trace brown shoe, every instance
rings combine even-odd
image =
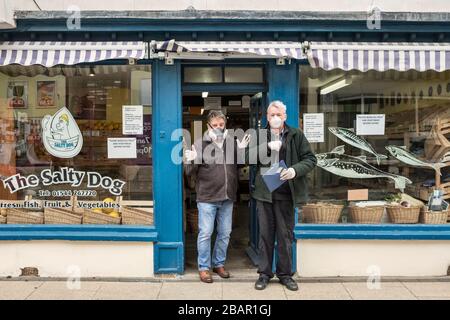
[[[221,278],[230,278],[230,273],[227,271],[226,271],[224,267],[216,267],[218,268],[213,268],[213,272],[217,273]]]
[[[209,271],[207,270],[203,271],[199,271],[200,280],[203,282],[208,283],[212,283],[213,281],[212,277]]]

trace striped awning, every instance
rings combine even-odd
[[[242,54],[250,56],[259,56],[279,58],[287,58],[300,59],[304,58],[301,43],[297,42],[277,41],[190,41],[186,42],[182,41],[176,41],[172,39],[162,42],[156,42],[156,52],[172,52],[176,53],[193,52],[200,52],[221,53],[233,55],[234,54]]]
[[[370,70],[383,71],[391,70],[402,71],[415,70],[420,72],[430,70],[438,71],[438,72],[450,69],[450,43],[396,43],[336,42],[312,42],[303,44],[310,64],[314,69],[319,67],[325,70],[340,69],[347,71],[352,70],[366,71]]]
[[[89,63],[112,59],[126,59],[130,58],[139,59],[144,59],[146,52],[146,43],[142,42],[32,42],[21,41],[17,42],[0,42],[0,65],[3,66],[13,64],[17,64],[26,66],[35,65],[41,65],[47,67],[51,67],[57,65],[72,65],[82,63]]]
[[[17,77],[21,76],[30,77],[34,77],[40,75],[44,75],[48,77],[63,76],[73,77],[82,76],[89,76],[92,70],[94,71],[96,75],[116,75],[120,73],[127,73],[131,71],[149,71],[149,65],[116,65],[118,64],[110,65],[111,64],[104,65],[99,64],[92,66],[65,66],[61,65],[48,68],[40,65],[26,66],[16,65],[0,66],[0,74],[4,74],[10,77]]]

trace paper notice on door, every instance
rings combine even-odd
[[[108,138],[107,149],[108,147],[108,159],[136,159],[137,157],[136,138]]]
[[[324,142],[324,113],[303,113],[303,131],[305,136],[309,142],[317,143]]]
[[[124,105],[122,111],[122,121],[123,135],[143,135],[143,105]]]
[[[385,114],[359,114],[356,118],[356,135],[385,135]]]

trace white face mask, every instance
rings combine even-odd
[[[282,125],[283,124],[283,120],[279,117],[277,116],[273,116],[269,121],[269,125],[270,123],[271,128],[275,129],[279,129]]]

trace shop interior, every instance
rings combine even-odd
[[[149,66],[109,65],[93,65],[91,66],[58,66],[50,68],[35,66],[27,68],[10,66],[0,68],[0,84],[7,89],[0,94],[0,100],[7,103],[1,107],[0,118],[1,129],[0,140],[0,174],[6,176],[18,173],[24,175],[37,174],[47,167],[55,170],[67,166],[80,170],[91,170],[95,162],[95,172],[126,181],[122,196],[128,200],[152,200],[151,105],[150,89],[151,85],[151,70]],[[83,147],[78,155],[71,159],[63,159],[52,156],[45,150],[42,141],[42,119],[47,115],[53,115],[63,107],[67,107],[75,120],[83,137]],[[137,159],[120,160],[108,157],[108,138],[122,137],[122,105],[143,105],[144,133],[136,136],[137,142]],[[20,200],[28,195],[38,199],[40,186],[12,194],[0,188],[1,199]],[[100,200],[111,197],[109,191],[98,188],[96,197],[87,198],[91,200]],[[78,189],[86,189],[84,182]],[[60,186],[47,186],[56,189]]]
[[[228,251],[226,267],[233,270],[251,269],[254,272],[255,267],[246,253],[249,241],[249,234],[250,210],[249,203],[250,199],[249,190],[249,174],[248,166],[238,165],[239,179],[237,199],[233,209],[233,223],[231,236]],[[184,174],[184,218],[185,240],[185,264],[186,272],[197,270],[197,248],[198,212],[196,202],[195,185],[195,181]],[[251,97],[255,93],[238,93],[216,94],[209,92],[207,97],[219,97],[221,102],[221,110],[226,114],[227,120],[226,128],[235,129],[241,128],[245,131],[250,127],[250,108],[243,108],[242,101],[244,96]],[[189,130],[193,133],[194,121],[201,121],[202,125],[202,133],[207,130],[206,123],[206,119],[208,112],[204,107],[204,98],[207,93],[198,92],[193,93],[185,93],[183,96],[183,128]],[[211,248],[213,248],[216,234],[214,232],[211,243]]]

